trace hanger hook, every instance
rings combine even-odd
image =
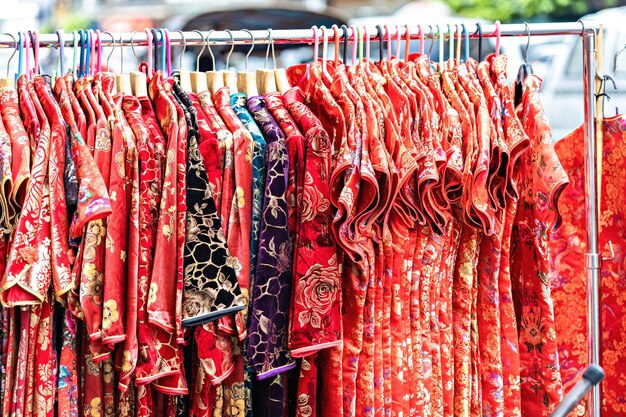
[[[384,31],[383,27],[379,24],[377,24],[376,27],[377,31],[377,35],[379,39],[379,62],[383,60],[384,40]]]
[[[109,35],[111,38],[112,43],[112,47],[110,52],[107,57],[106,64],[108,70],[109,67],[109,62],[115,50],[116,45],[116,41],[112,33],[108,31],[103,31],[102,33]]]
[[[405,48],[404,63],[408,62],[410,51],[411,36],[410,27],[407,23],[405,26]]]
[[[268,37],[266,38],[268,41],[268,45],[266,51],[265,63],[264,67],[266,70],[269,56],[269,52],[271,47],[274,69],[276,68],[276,62],[274,46],[274,42],[272,34],[272,28],[268,28]],[[316,52],[318,43],[316,42]],[[315,29],[315,33],[317,34],[317,32]],[[317,37],[316,36],[316,41],[317,41]]]
[[[227,55],[226,60],[226,66],[225,70],[227,70],[228,72],[229,67],[229,63],[231,55],[232,54],[235,47],[235,43],[233,34],[232,33],[229,29],[225,29],[229,36],[230,37],[231,47]]]
[[[319,27],[322,32],[323,43],[322,44],[322,67],[324,71],[326,67],[327,54],[328,46],[328,35],[327,28],[323,25]]]
[[[137,32],[135,31],[134,31],[131,36],[130,41],[131,50],[136,59],[139,60],[139,58],[135,50],[134,42],[134,38]]]
[[[495,23],[496,29],[495,33],[496,35],[496,45],[495,56],[499,56],[500,54],[501,31],[500,25],[500,21],[498,20],[497,19]]]
[[[525,51],[524,58],[525,62],[528,63],[529,45],[530,47],[531,35],[530,28],[527,22],[524,22],[524,23],[526,30],[527,38],[527,42],[525,47]]]
[[[6,76],[7,80],[9,77],[10,65],[13,58],[17,52],[18,46],[18,42],[14,35],[10,33],[6,33],[4,34],[9,36],[13,39],[14,43],[14,50],[9,59],[7,63],[7,67]]]
[[[428,54],[429,58],[431,56],[433,47],[436,39],[435,36],[434,30],[432,25],[428,25],[429,29],[429,35],[431,35],[431,40],[429,48]]]
[[[343,63],[346,64],[347,60],[347,52],[349,40],[349,30],[348,26],[344,24],[341,27],[343,34],[343,39],[344,43],[343,50]]]
[[[255,47],[255,40],[254,36],[250,30],[246,29],[242,29],[242,31],[247,33],[250,35],[252,43],[250,48],[246,54],[245,63],[245,70],[247,73],[248,69],[248,63],[249,57],[253,51]]]
[[[59,43],[59,55],[58,68],[57,68],[60,73],[61,76],[64,75],[65,71],[64,46],[65,48],[64,41],[64,30],[60,29],[56,31],[57,38]],[[8,66],[7,68],[7,79],[8,77]],[[10,63],[10,58],[9,60],[9,65]]]
[[[198,55],[196,59],[196,72],[200,71],[199,70],[199,65],[200,59],[207,45],[208,41],[207,41],[199,30],[194,30],[192,31],[198,33],[201,39],[202,43],[202,48]],[[215,65],[215,62],[210,48],[209,46],[209,50],[213,59],[213,65]],[[213,31],[212,29],[207,36],[207,39]]]
[[[462,31],[462,35],[463,35],[465,39],[464,52],[464,59],[466,62],[469,58],[470,53],[469,52],[469,34],[464,23],[461,24]]]
[[[318,27],[314,25],[314,26],[311,27],[312,32],[313,32],[312,36],[312,40],[314,44],[313,57],[313,63],[317,62],[318,58],[319,48],[319,40]]]
[[[204,51],[205,46],[207,47],[212,61],[212,70],[215,71],[216,69],[216,64],[215,57],[212,51],[212,49],[210,45],[210,36],[216,31],[211,29],[208,33],[204,43],[203,44],[203,48],[201,52]],[[198,69],[198,65],[197,63],[196,72]]]
[[[179,70],[182,69],[183,58],[187,47],[187,44],[186,39],[182,30],[177,30],[177,32],[181,35],[181,39],[183,44],[183,48],[179,58]]]
[[[478,57],[479,62],[482,61],[482,51],[483,39],[482,24],[479,22],[476,23],[477,28],[477,32],[479,36],[479,50]]]
[[[339,29],[338,25],[334,24],[330,27],[333,31],[334,41],[334,64],[337,65],[339,60],[339,37],[340,39],[339,33]]]

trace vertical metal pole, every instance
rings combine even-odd
[[[585,86],[584,90],[585,104],[584,144],[585,152],[585,201],[587,240],[587,252],[585,256],[585,262],[587,281],[587,299],[588,363],[600,365],[600,273],[601,259],[598,250],[598,225],[597,172],[596,161],[597,153],[595,137],[595,95],[596,59],[595,54],[596,44],[596,35],[594,31],[584,31],[583,36],[583,68],[585,79]],[[590,393],[588,401],[588,417],[601,417],[601,404],[600,387],[596,384]]]

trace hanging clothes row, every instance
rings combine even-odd
[[[119,416],[412,416],[548,416],[563,395],[549,279],[549,237],[562,221],[556,203],[568,180],[554,150],[549,126],[538,96],[542,80],[531,74],[519,81],[519,103],[506,76],[506,57],[497,53],[480,62],[459,53],[447,62],[433,63],[424,52],[399,58],[390,54],[374,63],[368,55],[369,41],[354,39],[351,62],[318,57],[316,46],[312,64],[249,73],[172,71],[168,31],[145,31],[151,45],[158,38],[164,44],[162,69],[155,71],[152,55],[130,77],[97,71],[86,54],[77,77],[70,72],[55,79],[39,73],[37,60],[11,85],[0,89],[2,178],[3,274],[0,297],[4,305],[2,365],[8,390],[2,392],[3,415]],[[359,47],[367,53],[357,60]]]

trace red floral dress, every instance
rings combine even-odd
[[[555,144],[556,153],[570,179],[570,184],[558,198],[561,226],[550,235],[549,281],[554,307],[554,315],[561,376],[564,394],[578,381],[586,365],[587,353],[586,335],[587,331],[587,318],[586,302],[587,284],[583,254],[587,251],[586,244],[584,166],[585,160],[583,152],[584,128],[581,126]],[[602,383],[602,416],[626,416],[626,401],[623,396],[626,391],[624,335],[626,323],[624,317],[626,302],[624,288],[624,255],[626,246],[623,238],[624,206],[623,196],[625,191],[623,142],[626,135],[626,122],[622,115],[595,122],[602,124],[603,140],[602,147],[598,151],[602,157],[600,210],[599,217],[599,247],[604,256],[608,256],[611,241],[616,258],[603,262],[601,270],[600,308],[601,318],[601,343],[600,364],[607,374]],[[543,382],[539,387],[551,393],[554,386],[550,380],[535,379],[535,384]],[[553,200],[554,194],[547,194],[537,202],[543,207],[549,206]],[[529,337],[528,341],[534,345],[550,341],[545,336],[541,339]],[[576,415],[583,415],[585,411],[583,403],[575,409]],[[547,179],[553,180],[552,173],[544,171]],[[559,218],[554,216],[547,219],[556,224]],[[536,323],[528,322],[529,330]]]

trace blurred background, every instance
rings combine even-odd
[[[620,104],[626,109],[626,94],[618,87],[626,85],[626,54],[620,54],[626,42],[626,26],[622,23],[626,17],[626,0],[423,0],[417,1],[395,0],[89,0],[1,0],[0,33],[15,33],[26,30],[37,30],[41,33],[53,33],[60,28],[70,37],[72,30],[93,28],[115,33],[141,31],[148,27],[166,27],[170,30],[248,29],[252,30],[304,28],[325,25],[388,25],[454,23],[464,23],[474,32],[476,22],[492,22],[499,19],[502,23],[575,21],[582,17],[599,20],[605,24],[604,72],[614,76],[618,89],[614,90],[612,84],[607,85],[607,93],[611,98],[604,109],[607,116],[619,111]],[[583,104],[582,59],[580,41],[576,36],[553,37],[507,38],[502,40],[502,50],[509,58],[509,76],[513,81],[521,64],[528,60],[536,74],[544,80],[542,96],[553,126],[555,139],[561,137],[582,122]],[[214,63],[206,51],[199,57],[200,48],[188,48],[181,58],[180,51],[173,51],[177,68],[179,61],[185,69],[194,70],[198,61],[200,70],[223,69],[230,47],[213,47]],[[132,52],[129,48],[113,50],[107,64],[112,71],[131,71],[145,56],[147,48],[136,47]],[[306,45],[276,45],[277,66],[285,66],[312,61],[312,48]],[[246,64],[247,47],[236,47],[229,59],[229,67],[241,70]],[[58,50],[51,50],[41,53],[43,73],[57,69]],[[248,70],[265,66],[265,47],[257,47],[247,62]],[[15,62],[8,63],[12,50],[0,50],[0,69],[5,65],[7,72],[14,71]],[[424,46],[433,60],[439,60],[438,44]],[[483,57],[494,50],[496,44],[492,38],[483,43]],[[471,40],[471,56],[478,58],[478,41]],[[371,57],[378,57],[378,42],[372,42]],[[65,48],[66,63],[72,60],[72,48]],[[419,42],[412,42],[411,51],[419,51]],[[442,54],[447,58],[447,44]],[[392,42],[394,54],[397,46]]]

